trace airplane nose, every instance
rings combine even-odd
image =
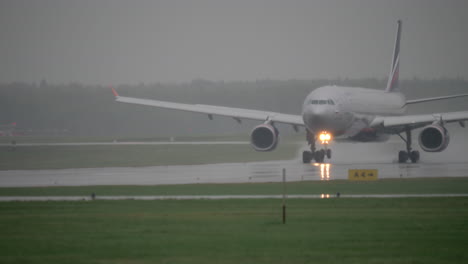
[[[334,115],[333,116],[334,111],[328,107],[322,106],[318,106],[320,107],[309,107],[306,109],[304,117],[306,125],[310,128],[315,128],[319,130],[330,129],[329,127]]]
[[[307,109],[307,113],[311,120],[320,121],[327,117],[329,112],[325,107],[311,107]]]
[[[328,111],[327,107],[311,107],[310,109],[310,113],[315,116],[320,117],[320,116],[324,116],[326,115]]]

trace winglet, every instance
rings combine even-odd
[[[113,93],[115,97],[119,97],[118,93],[116,91],[112,86],[111,88]]]

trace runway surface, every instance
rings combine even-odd
[[[468,156],[464,155],[468,146],[466,139],[467,130],[459,129],[452,132],[451,145],[444,151],[440,153],[421,153],[421,161],[416,164],[400,164],[396,162],[397,154],[403,147],[402,141],[395,137],[386,143],[338,143],[331,146],[333,153],[331,163],[315,164],[302,164],[301,159],[302,152],[307,146],[298,149],[297,157],[292,160],[244,163],[233,163],[198,165],[139,167],[93,168],[50,170],[26,170],[0,171],[0,187],[66,186],[113,185],[161,185],[176,184],[274,182],[282,182],[282,168],[286,169],[287,181],[311,181],[348,179],[348,169],[377,169],[379,179],[393,178],[444,177],[468,177]],[[109,143],[113,144],[249,144],[242,141],[221,142],[143,142]]]
[[[26,170],[0,171],[0,187],[64,186],[111,185],[157,185],[180,184],[209,183],[238,183],[261,182],[277,182],[282,181],[282,168],[286,169],[287,181],[311,181],[348,179],[348,169],[378,169],[379,179],[390,178],[444,177],[468,177],[468,162],[453,163],[422,162],[417,164],[379,163],[340,163],[302,164],[296,160],[287,161],[278,161],[243,163],[234,163],[199,165],[142,167],[66,169],[56,170]]]

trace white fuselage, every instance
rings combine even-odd
[[[403,115],[406,110],[406,101],[404,95],[398,92],[386,92],[382,90],[378,90],[362,88],[331,86],[325,86],[316,89],[309,94],[306,98],[303,105],[302,114],[305,125],[309,131],[315,134],[325,131],[332,134],[335,137],[345,137],[362,141],[368,141],[379,140],[379,132],[369,126],[376,116],[390,116]]]

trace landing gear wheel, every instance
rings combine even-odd
[[[312,161],[313,157],[313,153],[310,151],[303,151],[302,155],[303,163],[306,164],[310,163]]]
[[[324,160],[325,156],[325,152],[322,148],[322,150],[316,151],[315,154],[315,161],[319,163],[322,163]]]
[[[326,157],[329,159],[331,159],[331,149],[327,149],[326,152]]]
[[[409,155],[409,157],[412,163],[417,163],[419,160],[420,156],[419,151],[411,151]]]
[[[399,151],[398,159],[399,163],[405,163],[408,159],[408,152],[404,151]]]
[[[401,163],[406,163],[408,159],[410,159],[412,163],[416,163],[420,160],[420,155],[419,151],[412,151],[411,145],[412,145],[411,129],[410,127],[406,127],[404,131],[407,137],[403,137],[399,132],[398,136],[405,142],[406,146],[406,151],[399,151],[398,158],[398,162]]]

